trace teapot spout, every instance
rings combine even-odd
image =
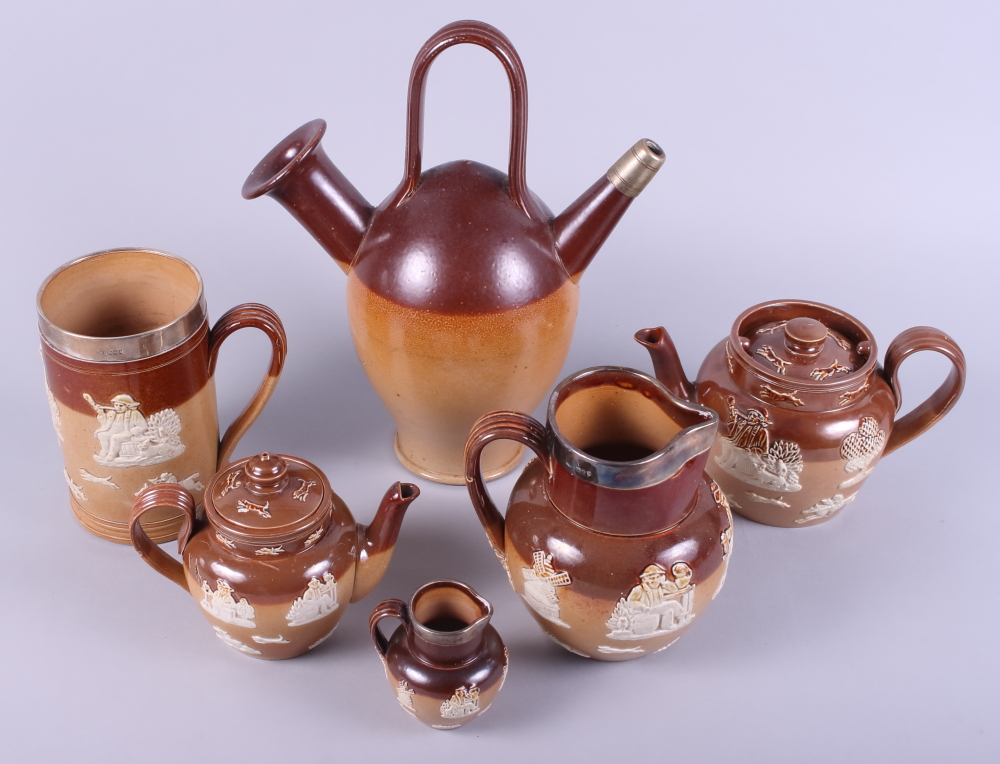
[[[377,584],[383,576],[391,559],[398,534],[405,511],[411,502],[419,496],[419,487],[410,483],[396,483],[387,491],[371,525],[367,527],[358,524],[359,549],[357,559],[355,579],[351,602],[355,602],[365,597]]]
[[[552,222],[556,251],[573,280],[577,281],[633,200],[648,184],[666,159],[662,148],[652,140],[642,139],[631,148],[610,168],[607,173],[586,191]]]
[[[317,119],[305,124],[290,134],[267,154],[247,177],[242,189],[244,199],[253,199],[265,194],[274,198],[291,213],[347,273],[368,228],[374,209],[331,161],[320,144],[327,125],[323,119]]]
[[[695,385],[686,378],[675,346],[664,327],[640,329],[634,336],[635,340],[647,348],[652,360],[656,379],[664,385],[671,392],[681,398],[690,401],[695,401]]]

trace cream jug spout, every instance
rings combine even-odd
[[[371,220],[374,209],[327,156],[320,143],[326,128],[325,120],[317,119],[305,124],[293,132],[271,150],[249,175],[242,188],[242,196],[246,199],[253,199],[266,194],[274,198],[296,218],[334,259],[344,271],[348,272]]]
[[[405,512],[410,503],[419,496],[420,492],[416,485],[409,483],[395,483],[386,493],[370,526],[358,525],[358,540],[359,546],[354,587],[350,602],[355,602],[365,597],[377,584],[382,578],[391,559],[398,534]]]
[[[656,379],[675,395],[692,402],[695,398],[695,385],[687,379],[674,344],[664,327],[640,329],[634,336],[635,340],[647,348],[652,360]]]
[[[642,139],[632,147],[594,184],[553,221],[553,231],[557,253],[573,279],[578,280],[633,200],[650,182],[664,162],[665,156],[661,147],[651,140]]]

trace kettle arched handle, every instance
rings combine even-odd
[[[407,605],[399,599],[388,599],[378,604],[371,613],[369,621],[370,632],[377,651],[381,657],[385,661],[388,648],[388,640],[378,627],[379,621],[387,617],[393,617],[399,619],[408,634],[411,630],[411,624]]]
[[[527,130],[527,83],[522,63],[510,40],[500,31],[485,22],[465,20],[451,23],[443,27],[425,43],[415,58],[411,71],[408,94],[405,171],[404,179],[392,202],[393,207],[415,190],[422,170],[423,104],[427,72],[436,57],[447,48],[463,43],[475,44],[487,49],[499,59],[507,72],[511,91],[511,130],[508,173],[510,197],[530,217],[540,217],[540,212],[527,190],[525,178]]]
[[[484,415],[473,425],[465,450],[465,477],[471,500],[483,525],[493,549],[506,569],[505,536],[505,520],[489,496],[482,476],[481,455],[484,448],[493,441],[503,439],[517,441],[531,448],[539,458],[547,473],[551,474],[550,460],[546,443],[545,427],[532,417],[515,411],[499,410]]]
[[[248,327],[258,328],[268,336],[272,346],[271,363],[255,395],[227,429],[219,444],[217,459],[217,469],[221,469],[228,464],[231,454],[238,442],[260,414],[274,391],[282,370],[287,351],[287,338],[281,321],[275,312],[266,306],[255,303],[246,303],[235,307],[224,314],[211,329],[209,344],[209,376],[214,375],[219,350],[224,340],[237,330]]]
[[[890,436],[883,452],[883,456],[890,453],[918,436],[935,424],[954,406],[963,391],[966,374],[966,363],[964,354],[960,347],[945,333],[932,327],[920,326],[905,330],[895,338],[887,350],[884,366],[884,373],[895,398],[897,412],[902,405],[902,397],[898,374],[900,364],[912,353],[927,350],[935,351],[947,357],[954,366],[945,381],[929,398],[894,423]]]
[[[149,538],[140,523],[141,517],[149,511],[165,508],[181,511],[182,522],[178,535],[178,553],[182,555],[193,531],[195,520],[195,503],[192,494],[186,489],[178,484],[170,483],[160,483],[148,487],[140,492],[130,511],[129,526],[130,539],[134,548],[150,566],[185,590],[188,590],[183,565],[165,552]]]

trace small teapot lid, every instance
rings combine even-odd
[[[234,463],[213,476],[205,492],[205,510],[210,523],[227,538],[256,547],[274,547],[308,536],[320,527],[331,511],[331,497],[325,476],[313,464],[294,457],[266,452]]]
[[[734,325],[731,340],[744,354],[744,364],[748,359],[753,370],[778,380],[786,380],[802,385],[831,385],[855,380],[859,372],[867,374],[875,360],[875,347],[867,328],[851,316],[826,305],[802,301],[777,301],[754,306],[739,317]]]

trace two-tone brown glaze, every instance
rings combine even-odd
[[[502,686],[507,674],[508,652],[498,633],[489,622],[493,606],[467,585],[453,581],[435,581],[420,587],[411,599],[409,605],[397,599],[385,600],[375,607],[370,618],[370,631],[391,688],[403,709],[423,723],[435,729],[454,729],[470,722],[485,713]],[[380,632],[379,622],[386,617],[397,618],[402,623],[388,639]]]
[[[279,379],[288,345],[281,322],[269,308],[255,304],[243,304],[224,314],[210,331],[201,278],[193,266],[177,256],[153,250],[125,249],[97,252],[61,267],[46,280],[38,294],[41,349],[53,422],[62,447],[71,508],[82,525],[93,534],[120,543],[129,543],[128,517],[135,496],[147,485],[178,481],[190,489],[200,505],[205,482],[228,460],[234,447],[265,406]],[[272,342],[270,366],[255,396],[220,439],[213,371],[224,339],[244,326],[262,330]],[[158,543],[175,538],[183,518],[175,512],[161,511],[144,518],[145,531]]]
[[[415,485],[397,483],[387,491],[371,526],[358,525],[342,500],[333,492],[325,476],[314,465],[293,457],[265,453],[233,464],[213,477],[205,492],[205,521],[196,521],[193,496],[178,484],[155,485],[141,492],[130,514],[131,543],[152,567],[193,595],[218,637],[235,650],[256,658],[272,660],[294,657],[314,648],[332,633],[348,604],[366,596],[382,577],[391,558],[405,509],[420,493]],[[179,546],[183,564],[165,553],[150,540],[139,521],[147,514],[167,510],[181,514]]]
[[[602,366],[578,372],[561,382],[550,399],[546,426],[526,415],[510,411],[492,412],[474,426],[466,452],[466,475],[472,501],[511,583],[543,630],[564,648],[585,657],[613,661],[635,659],[666,648],[685,631],[720,590],[725,578],[732,541],[732,520],[724,495],[703,472],[719,421],[712,410],[680,400],[656,380],[635,370]],[[537,453],[517,481],[504,518],[486,492],[479,468],[481,450],[498,439],[514,439]]]
[[[479,416],[493,409],[533,410],[555,379],[568,352],[577,313],[579,278],[633,199],[651,179],[664,160],[662,149],[651,141],[639,141],[609,171],[559,216],[554,216],[526,185],[527,84],[519,56],[503,33],[482,22],[462,21],[444,27],[420,49],[411,71],[408,102],[405,174],[398,188],[378,207],[371,206],[330,160],[320,145],[326,123],[316,119],[293,132],[258,164],[243,186],[244,198],[270,194],[293,214],[348,274],[348,311],[355,347],[372,384],[396,421],[396,455],[413,472],[444,483],[462,484],[462,451],[470,428]],[[506,69],[511,87],[511,142],[508,173],[471,161],[455,161],[422,172],[423,92],[430,65],[443,50],[460,43],[478,44],[495,54]],[[521,446],[507,443],[490,450],[482,466],[487,479],[510,471],[520,458]]]
[[[852,316],[823,304],[801,301],[777,301],[754,306],[737,318],[729,336],[709,352],[693,385],[685,377],[672,342],[663,327],[638,331],[635,338],[650,351],[657,377],[671,390],[717,411],[723,423],[706,470],[727,495],[733,511],[758,522],[779,527],[801,527],[826,522],[850,502],[879,459],[921,434],[947,413],[958,400],[965,382],[965,357],[957,344],[940,330],[921,326],[904,331],[890,344],[883,369],[877,362],[877,346],[869,330]],[[934,350],[953,362],[949,376],[933,395],[899,420],[894,417],[902,402],[897,374],[901,361],[918,350]]]

